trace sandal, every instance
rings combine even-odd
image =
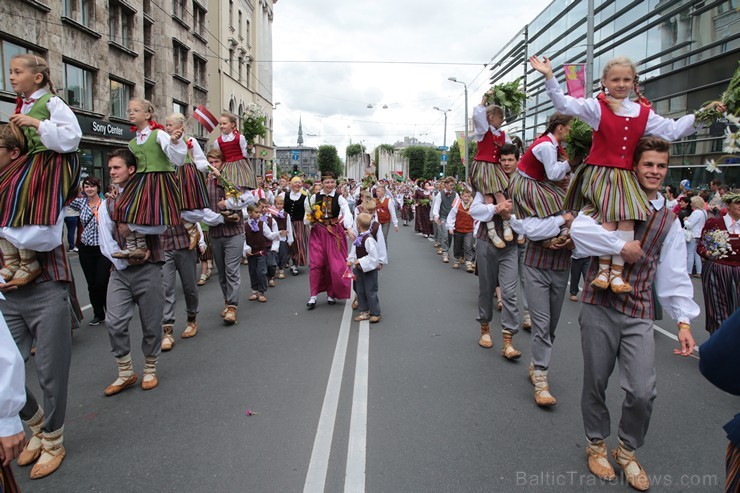
[[[589,284],[593,287],[600,290],[606,290],[609,286],[610,280],[611,266],[607,268],[599,270],[599,271],[595,279]]]
[[[205,285],[208,279],[208,276],[205,274],[201,274],[201,275],[198,281],[197,282],[197,286],[201,286]]]

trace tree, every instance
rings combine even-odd
[[[424,177],[428,179],[439,178],[442,169],[441,162],[441,153],[437,149],[430,147],[426,147],[425,150],[424,173]]]
[[[341,161],[338,155],[336,147],[332,145],[323,145],[318,148],[317,163],[320,174],[330,171],[341,175]]]
[[[449,150],[447,154],[448,160],[445,172],[446,175],[451,176],[458,178],[464,178],[464,169],[462,162],[460,150],[457,141],[454,141]]]
[[[424,177],[425,148],[420,146],[410,146],[402,151],[402,155],[409,160],[409,179],[415,180]]]
[[[375,148],[374,153],[374,158],[376,166],[375,173],[377,178],[381,178],[379,177],[380,157],[380,150],[383,150],[390,154],[393,154],[395,150],[394,146],[391,144],[381,144]]]
[[[353,157],[365,152],[366,149],[364,145],[357,143],[359,144],[351,144],[347,146],[346,151],[346,156],[349,157]]]

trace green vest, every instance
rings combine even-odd
[[[157,140],[157,134],[158,130],[154,129],[143,144],[137,144],[136,138],[132,139],[129,144],[130,149],[136,158],[137,162],[137,173],[158,172],[173,172],[175,171],[173,166],[160,146]]]
[[[54,95],[50,93],[46,93],[36,100],[31,109],[27,115],[41,121],[48,120],[51,115],[47,107],[47,103]],[[32,127],[23,127],[23,132],[26,137],[28,148],[28,154],[33,154],[49,150],[43,145],[36,129]]]

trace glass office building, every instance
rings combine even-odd
[[[526,61],[530,55],[548,56],[552,61],[556,77],[564,87],[564,73],[562,65],[566,63],[585,63],[587,59],[589,6],[593,8],[593,91],[598,92],[602,67],[614,56],[627,56],[637,65],[643,94],[652,102],[654,110],[662,116],[676,118],[700,108],[704,102],[718,98],[729,82],[737,66],[740,53],[740,12],[736,1],[638,0],[555,0],[494,55],[491,64],[491,84],[508,82],[522,76],[528,97],[525,111],[518,119],[507,123],[506,129],[529,143],[544,130],[547,119],[554,109],[544,90],[544,77],[530,68]],[[722,156],[723,126],[700,129],[697,134],[673,144],[668,183],[675,183],[684,178],[691,179],[692,186],[704,184],[716,177],[704,169],[704,162]],[[740,156],[721,167],[723,173],[716,176],[729,185],[740,186]]]

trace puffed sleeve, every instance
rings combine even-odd
[[[42,144],[50,150],[61,153],[68,153],[77,151],[82,136],[82,132],[76,116],[68,106],[59,97],[51,97],[46,105],[50,113],[50,119],[41,121],[37,132],[40,138]]]

